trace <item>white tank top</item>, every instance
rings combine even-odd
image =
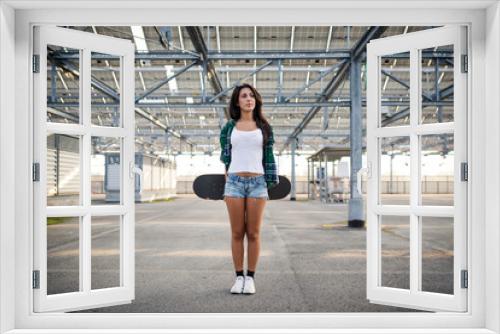
[[[264,174],[264,171],[262,163],[263,155],[263,136],[260,127],[252,131],[241,131],[234,127],[231,134],[231,162],[227,173],[248,172]]]

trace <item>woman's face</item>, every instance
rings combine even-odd
[[[245,87],[240,90],[239,95],[238,104],[242,112],[252,112],[255,107],[255,97],[251,89]]]

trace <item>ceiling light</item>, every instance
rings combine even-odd
[[[144,32],[142,26],[131,26],[131,28],[135,45],[138,52],[147,52],[149,51],[146,43]]]
[[[168,81],[169,89],[169,90],[173,92],[177,92],[178,90],[177,81],[176,83],[176,78],[174,78]],[[170,77],[174,75],[173,66],[174,65],[165,65],[165,69],[167,74],[167,77]]]

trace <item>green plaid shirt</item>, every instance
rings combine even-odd
[[[271,134],[266,145],[263,148],[263,160],[262,162],[265,174],[264,173],[268,189],[271,188],[279,183],[279,180],[277,168],[273,152],[274,136],[273,138],[272,127],[271,130]],[[220,135],[221,154],[220,159],[225,165],[226,172],[228,170],[231,162],[231,137],[232,131],[235,126],[236,122],[231,118],[225,125],[222,129]]]

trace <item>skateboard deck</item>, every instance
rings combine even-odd
[[[202,199],[219,200],[223,199],[225,184],[225,178],[224,174],[204,174],[206,175],[201,175],[196,178],[193,183],[193,190],[196,195]],[[272,200],[282,199],[288,195],[291,189],[291,183],[285,176],[279,175],[279,184],[268,190],[269,199]]]

